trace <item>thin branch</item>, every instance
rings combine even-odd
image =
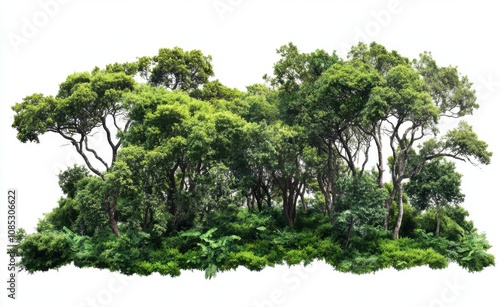
[[[112,167],[116,159],[118,147],[114,144],[112,140],[112,136],[111,132],[107,126],[106,123],[106,118],[104,117],[101,118],[102,126],[106,133],[108,143],[110,146],[112,150],[112,158],[111,167]]]
[[[83,152],[83,148],[82,144],[83,140],[83,135],[79,142],[71,136],[68,136],[61,131],[57,132],[64,138],[70,141],[80,155],[84,160],[88,168],[95,174],[102,178],[102,180],[106,180],[104,176],[100,171],[93,167],[85,153]]]
[[[106,168],[106,170],[109,170],[109,167],[107,163],[99,156],[95,150],[91,149],[88,145],[88,139],[86,135],[84,138],[85,148],[87,151],[92,153],[96,159],[100,161]]]

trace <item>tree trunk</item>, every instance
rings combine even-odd
[[[389,199],[387,199],[385,203],[386,215],[385,217],[383,226],[385,231],[389,230],[388,229],[388,222],[390,214],[390,207],[392,203],[393,202],[397,192],[397,191],[393,186],[393,188],[389,197]]]
[[[252,191],[251,191],[247,194],[246,199],[246,201],[247,207],[250,213],[252,213],[254,209],[254,197]]]
[[[379,188],[383,188],[383,184],[384,184],[383,180],[384,168],[384,162],[382,148],[382,142],[381,129],[379,125],[376,133],[376,137],[374,137],[377,149],[378,159],[377,167],[378,171],[378,184]]]
[[[301,201],[302,206],[304,211],[307,211],[307,205],[305,201],[305,197],[306,185],[304,184],[300,187],[299,188],[299,194]]]
[[[326,209],[328,216],[331,217],[334,209],[335,203],[335,173],[333,163],[333,154],[334,156],[332,143],[330,140],[328,143],[328,152],[327,169],[325,173],[317,175],[317,181],[321,191],[324,196]]]
[[[348,246],[350,242],[350,240],[352,233],[353,226],[354,222],[352,218],[351,220],[348,231],[346,242],[344,244],[343,249],[346,249]]]
[[[109,225],[114,234],[118,237],[120,237],[120,232],[117,226],[117,224],[115,218],[115,214],[117,203],[119,191],[119,188],[113,196],[109,196],[108,196],[105,201],[106,210],[108,215],[108,219]],[[114,199],[110,200],[111,197]]]
[[[109,221],[110,227],[115,235],[117,236],[115,237],[120,237],[120,232],[117,226],[116,219],[115,221],[114,215],[114,211],[109,214]]]
[[[399,232],[402,222],[403,215],[404,211],[403,202],[403,197],[402,184],[399,180],[396,185],[398,197],[398,214],[394,231],[393,235],[394,239],[398,239],[399,237]]]
[[[293,227],[296,215],[296,205],[298,198],[298,192],[295,187],[293,183],[293,179],[289,179],[285,181],[283,188],[283,213],[287,222],[287,226]]]
[[[257,186],[254,185],[252,188],[252,192],[255,202],[256,200],[258,211],[261,212],[262,212],[262,196],[260,190],[260,184],[259,182]]]
[[[437,208],[436,217],[436,223],[435,236],[437,237],[439,236],[440,228],[440,210],[441,209]]]

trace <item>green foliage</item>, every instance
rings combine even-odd
[[[440,214],[440,229],[439,236],[441,236],[449,239],[455,241],[459,240],[467,231],[457,223],[457,220],[450,218],[447,214],[452,210],[443,210]],[[436,210],[432,209],[427,211],[418,217],[417,220],[418,227],[428,233],[430,232],[435,234],[436,224]]]
[[[485,252],[492,246],[486,241],[486,235],[484,234],[471,233],[463,236],[458,243],[456,247],[456,260],[458,264],[466,269],[471,272],[477,272],[481,270],[486,267],[495,265],[495,259],[493,255]]]
[[[404,208],[402,220],[402,225],[400,231],[401,237],[412,237],[415,229],[420,226],[419,223],[419,218],[421,217],[421,213],[412,207],[406,194],[404,194],[403,199],[403,208]],[[393,228],[396,223],[397,216],[398,212],[398,205],[396,201],[393,201],[390,206],[390,209],[388,223],[390,228]],[[435,217],[433,223],[433,231],[435,228]]]
[[[24,266],[28,272],[32,273],[36,271],[46,271],[50,269],[58,268],[70,263],[73,259],[72,250],[72,245],[69,239],[63,233],[54,231],[47,231],[28,235],[21,242],[18,247],[18,252],[22,257],[20,264],[23,268]]]
[[[71,247],[71,252],[74,254],[72,259],[75,266],[80,267],[93,266],[96,260],[94,247],[92,243],[92,238],[85,236],[80,236],[76,234],[66,227],[64,227],[65,237],[70,241]]]
[[[196,244],[201,248],[201,259],[192,259],[187,261],[200,261],[205,269],[205,277],[208,279],[214,278],[220,265],[227,256],[228,253],[231,249],[231,241],[240,240],[241,238],[235,235],[224,236],[216,239],[212,238],[213,233],[217,231],[217,228],[212,228],[203,234],[197,231],[190,231],[182,233],[181,236],[190,236],[197,237],[202,241]]]
[[[417,247],[412,240],[403,238],[398,240],[387,240],[382,242],[380,247],[382,251],[380,258],[381,267],[387,267],[392,266],[398,270],[407,269],[415,266],[428,265],[431,269],[445,268],[448,264],[447,258],[430,248],[426,249],[422,249]]]
[[[54,132],[69,142],[85,162],[84,166],[76,165],[59,174],[59,184],[64,194],[55,208],[39,221],[36,233],[27,235],[21,230],[16,236],[20,243],[14,250],[29,272],[54,268],[73,262],[75,266],[103,268],[127,274],[179,276],[182,270],[204,270],[206,278],[213,278],[217,273],[242,266],[255,271],[278,264],[306,265],[317,259],[323,260],[339,271],[364,274],[390,267],[400,270],[423,265],[441,269],[452,261],[473,272],[494,265],[494,256],[486,252],[491,246],[467,218],[468,212],[458,205],[465,199],[460,189],[461,176],[446,158],[489,165],[492,154],[468,124],[463,121],[442,136],[438,130],[441,118],[469,116],[477,106],[470,82],[453,67],[439,67],[427,52],[414,62],[376,43],[354,45],[346,60],[322,50],[304,54],[292,43],[279,48],[273,76],[264,76],[268,84],[252,84],[243,92],[210,79],[213,75],[211,58],[198,51],[162,48],[155,57],[139,57],[137,62],[112,64],[91,71],[71,74],[60,85],[57,95],[31,94],[12,107],[15,113],[13,125],[21,142],[39,142],[43,133]],[[109,152],[102,153],[92,147],[92,137],[99,133],[106,138]],[[364,168],[372,162],[377,166],[370,172]],[[390,182],[384,182],[384,173],[390,176]]]
[[[176,262],[170,261],[165,264],[161,262],[155,262],[153,263],[145,261],[142,261],[137,264],[137,269],[136,273],[143,275],[149,275],[155,272],[159,273],[159,274],[164,276],[169,275],[173,277],[180,276],[181,272]]]
[[[337,204],[333,218],[336,226],[341,228],[341,231],[345,233],[346,240],[344,246],[347,247],[351,238],[352,233],[358,234],[362,236],[371,228],[380,227],[385,215],[385,210],[381,205],[387,196],[384,189],[378,188],[374,179],[368,175],[364,175],[359,177],[341,177],[337,182],[337,189],[338,193],[337,200]]]
[[[225,86],[218,80],[213,81],[209,81],[203,84],[203,89],[196,89],[190,93],[190,96],[200,100],[211,101],[220,99],[230,101],[234,100],[240,97],[241,93],[236,89],[232,89]]]
[[[461,178],[461,174],[456,172],[454,163],[447,161],[442,158],[438,158],[433,160],[425,165],[422,170],[415,176],[411,180],[404,188],[409,195],[412,206],[419,210],[424,210],[430,207],[435,207],[439,208],[442,206],[460,204],[464,199],[464,195],[460,192]]]
[[[196,50],[186,51],[178,47],[172,49],[166,48],[161,48],[156,56],[150,57],[143,57],[139,58],[138,67],[141,76],[146,79],[150,83],[157,86],[160,85],[173,90],[178,89],[186,91],[195,90],[201,85],[207,82],[209,77],[213,76],[213,69],[211,63],[211,57],[203,55],[202,51]]]
[[[74,198],[77,191],[77,186],[78,182],[84,178],[89,176],[88,170],[82,166],[79,166],[75,164],[72,168],[68,168],[66,171],[62,171],[58,176],[59,180],[59,185],[64,193],[70,198]]]
[[[470,160],[474,159],[482,164],[489,164],[492,156],[492,152],[487,151],[488,144],[486,142],[479,140],[477,134],[473,131],[472,126],[468,124],[464,121],[460,121],[458,127],[448,132],[445,137],[444,146],[452,151],[456,155],[464,158],[470,161]]]
[[[241,251],[234,254],[230,254],[230,258],[227,262],[231,265],[231,268],[235,268],[241,265],[252,271],[259,271],[265,268],[268,264],[266,258],[255,255],[252,251]]]

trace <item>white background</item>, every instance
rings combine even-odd
[[[9,107],[31,93],[55,95],[59,85],[69,74],[116,62],[133,61],[139,56],[156,54],[159,48],[178,46],[186,50],[197,49],[212,56],[216,76],[223,84],[244,90],[246,85],[261,82],[263,74],[272,72],[272,65],[278,59],[275,49],[292,41],[305,53],[316,49],[335,50],[344,58],[348,47],[360,41],[375,41],[410,58],[416,58],[420,52],[431,51],[440,66],[454,65],[473,82],[481,108],[468,120],[494,153],[491,165],[479,168],[459,163],[458,170],[463,173],[463,190],[467,197],[464,205],[480,232],[486,232],[493,248],[489,251],[499,256],[500,230],[498,202],[499,140],[497,134],[499,125],[500,67],[498,38],[500,5],[495,1],[429,1],[422,0],[308,1],[261,0],[115,1],[52,0],[30,1],[0,0],[0,174],[1,178],[0,249],[6,245],[6,192],[11,186],[19,190],[19,222],[29,233],[33,232],[38,219],[55,207],[61,194],[57,182],[58,171],[81,161],[54,135],[43,135],[40,144],[23,144],[18,141],[12,128],[13,113]],[[360,276],[335,272],[329,265],[319,262],[309,267],[280,267],[253,273],[243,269],[218,275],[214,280],[205,281],[202,272],[185,272],[178,278],[161,277],[157,274],[147,277],[128,277],[93,269],[79,269],[69,266],[44,273],[20,274],[17,301],[7,299],[7,256],[0,252],[0,306],[177,306],[316,306],[499,306],[498,288],[500,277],[499,268],[489,268],[473,275],[453,264],[446,270],[433,271],[425,267],[399,272],[391,270]]]

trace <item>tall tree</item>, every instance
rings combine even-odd
[[[39,136],[49,132],[56,133],[69,142],[83,159],[90,171],[105,181],[105,172],[111,169],[116,159],[122,141],[120,136],[129,129],[130,121],[127,117],[127,112],[122,102],[122,98],[124,94],[133,90],[136,84],[132,77],[122,72],[109,72],[105,70],[94,69],[92,73],[85,72],[72,74],[59,86],[59,93],[55,96],[45,96],[41,94],[35,94],[25,97],[21,103],[15,104],[12,108],[15,112],[13,127],[18,131],[17,138],[23,142],[39,142]],[[90,140],[93,134],[99,131],[104,133],[110,153],[111,158],[106,158],[103,152],[98,152],[91,144]],[[106,200],[106,206],[110,221],[110,227],[118,237],[119,233],[114,217],[117,202],[112,194]]]
[[[360,123],[362,119],[363,111],[368,101],[371,91],[383,81],[379,73],[361,61],[355,60],[334,64],[323,73],[314,84],[314,93],[308,96],[307,104],[301,118],[303,124],[307,126],[313,135],[320,138],[322,143],[333,146],[338,156],[345,160],[351,173],[356,177],[359,166],[357,162],[361,160],[361,173],[368,159],[369,141],[363,132],[358,129]]]
[[[370,139],[359,127],[363,118],[363,111],[368,101],[373,87],[378,86],[382,79],[377,71],[360,61],[354,60],[332,64],[316,81],[312,87],[312,92],[307,98],[303,108],[304,110],[300,115],[300,123],[307,128],[310,141],[312,146],[316,147],[321,154],[325,155],[325,169],[317,174],[318,184],[325,198],[327,211],[331,213],[335,203],[335,185],[340,159],[347,165],[350,173],[355,176],[362,174],[369,157]]]
[[[403,180],[409,178],[409,169],[408,165],[412,156],[415,144],[427,136],[435,133],[439,114],[439,110],[432,102],[429,96],[424,89],[424,83],[420,78],[417,72],[409,65],[400,65],[390,69],[387,75],[387,82],[385,86],[376,90],[377,94],[377,103],[387,107],[387,112],[383,112],[389,115],[386,120],[388,124],[387,133],[389,137],[389,143],[391,150],[391,161],[390,170],[393,186],[393,190],[386,203],[387,212],[389,212],[389,207],[393,200],[398,196],[398,217],[394,236],[398,237],[399,225],[403,212],[403,201],[402,186]],[[384,228],[387,228],[388,213],[384,223]]]
[[[419,59],[413,61],[413,65],[422,77],[425,82],[425,88],[435,106],[439,109],[438,116],[438,121],[443,118],[460,118],[466,115],[472,114],[479,106],[476,102],[475,92],[472,88],[472,84],[467,77],[460,75],[456,67],[439,67],[429,52],[425,52],[421,54]],[[455,128],[451,130],[437,142],[433,138],[423,143],[422,149],[418,156],[418,162],[414,162],[414,167],[412,167],[404,177],[409,178],[418,173],[426,162],[439,157],[449,157],[464,161],[477,162],[483,164],[489,164],[492,153],[487,151],[487,144],[479,139],[470,126],[465,121],[461,120]],[[398,237],[399,229],[401,225],[402,213],[402,207],[400,204],[400,210],[394,232],[394,236]],[[434,134],[436,137],[438,130],[434,126]]]
[[[329,54],[323,50],[317,50],[311,53],[301,53],[296,46],[291,43],[280,47],[277,51],[281,58],[274,66],[274,77],[264,76],[278,91],[278,104],[282,120],[290,124],[297,124],[306,128],[310,145],[317,148],[319,154],[323,156],[325,167],[316,167],[317,172],[316,177],[325,199],[328,214],[332,213],[335,196],[335,182],[339,168],[337,162],[340,157],[338,149],[335,145],[338,140],[334,131],[336,127],[332,127],[335,120],[332,116],[330,103],[337,106],[342,103],[333,99],[342,96],[342,85],[337,86],[334,90],[332,85],[341,78],[342,73],[348,74],[349,64],[343,64],[341,59],[335,53]],[[353,83],[355,78],[351,78],[347,83]],[[336,119],[341,118],[334,113]],[[344,93],[349,90],[347,85]],[[350,98],[344,98],[344,102]],[[342,128],[347,130],[347,126]]]
[[[272,174],[275,185],[280,191],[282,204],[283,213],[288,226],[294,226],[296,214],[296,209],[299,198],[303,203],[308,179],[310,175],[309,167],[303,161],[304,141],[304,136],[299,127],[296,126],[292,127],[278,123],[270,127],[274,134],[273,142],[274,144],[274,150],[271,154],[272,159],[276,161],[276,163]]]
[[[378,172],[378,186],[383,188],[384,182],[384,177],[386,160],[384,157],[383,145],[384,147],[383,127],[389,114],[387,113],[383,103],[378,99],[378,93],[379,87],[375,87],[372,91],[366,105],[363,110],[362,119],[356,126],[360,129],[372,139],[375,144],[377,151],[377,161],[376,165]],[[349,59],[360,61],[370,66],[374,69],[386,80],[389,70],[394,67],[400,65],[408,64],[409,60],[394,51],[390,52],[383,46],[374,42],[368,46],[364,43],[360,43],[352,48],[348,56]]]
[[[86,72],[71,74],[60,86],[57,96],[45,96],[41,94],[35,94],[25,97],[21,103],[15,104],[12,108],[15,112],[13,127],[18,131],[17,138],[23,142],[39,142],[39,136],[49,132],[55,133],[71,143],[93,173],[104,179],[104,174],[102,169],[109,170],[114,162],[122,140],[116,137],[128,129],[130,122],[126,117],[126,111],[121,100],[123,94],[132,90],[136,86],[133,78],[122,72],[114,73],[98,70],[91,73]],[[100,129],[104,132],[111,154],[111,158],[107,158],[92,147],[89,141],[92,135]]]
[[[455,129],[451,130],[439,139],[437,125],[441,117],[446,115],[428,92],[428,86],[410,66],[398,66],[389,71],[387,87],[381,91],[382,95],[378,96],[383,98],[379,103],[388,105],[390,117],[386,120],[390,125],[387,131],[392,154],[391,159],[391,175],[394,188],[386,204],[387,208],[397,195],[398,199],[398,215],[394,231],[394,238],[399,237],[399,230],[403,216],[402,187],[403,180],[409,179],[420,171],[427,161],[444,156],[466,161],[477,161],[484,164],[489,164],[491,153],[487,151],[487,144],[479,139],[470,126],[461,121]],[[419,152],[415,153],[417,142],[421,142]]]

